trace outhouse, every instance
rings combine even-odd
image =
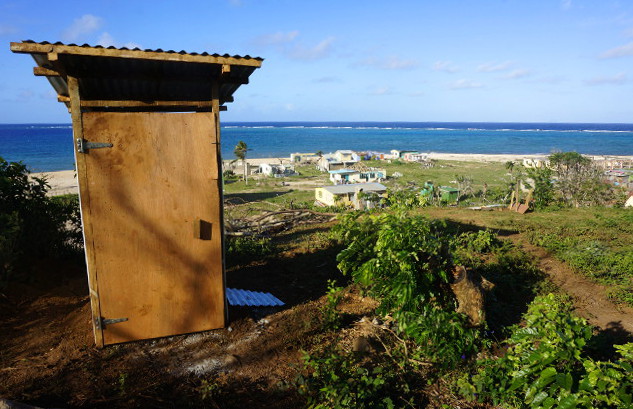
[[[97,346],[220,328],[226,325],[227,315],[224,278],[222,186],[219,114],[232,99],[234,93],[262,63],[262,58],[154,50],[148,50],[26,41],[10,44],[13,52],[30,54],[37,63],[33,74],[47,77],[61,101],[68,106],[72,121],[73,135],[94,333]]]

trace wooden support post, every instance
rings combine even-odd
[[[220,120],[220,83],[217,81],[213,81],[212,86],[212,93],[211,97],[212,101],[212,115],[214,116],[215,126],[215,144],[217,152],[217,167],[218,171],[217,180],[219,191],[220,203],[219,207],[220,215],[220,223],[222,234],[220,238],[221,240],[222,252],[222,271],[224,295],[225,326],[229,323],[228,309],[228,301],[226,297],[226,268],[225,264],[226,254],[226,245],[224,231],[224,208],[223,175],[223,163],[221,153],[221,144],[220,131],[221,127]],[[222,70],[224,73],[224,65]]]
[[[103,332],[99,325],[101,317],[97,279],[95,268],[95,255],[92,231],[89,230],[93,227],[90,221],[90,208],[88,190],[87,168],[84,154],[78,152],[76,140],[83,139],[83,123],[78,79],[69,75],[67,78],[70,98],[70,109],[72,121],[73,133],[73,144],[75,148],[75,158],[77,170],[77,176],[79,184],[79,193],[84,244],[86,258],[90,300],[91,300],[92,321],[96,345],[100,348],[104,347]]]

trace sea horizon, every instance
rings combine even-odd
[[[248,158],[287,157],[294,152],[333,152],[340,149],[348,149],[358,151],[388,152],[392,149],[417,150],[421,152],[491,154],[545,155],[558,151],[573,151],[590,155],[633,155],[633,124],[625,123],[513,122],[373,121],[231,121],[222,123],[222,159],[234,159],[233,148],[242,139],[249,147]],[[27,123],[23,124],[0,124],[0,156],[9,161],[22,161],[33,171],[72,170],[74,166],[72,139],[72,128],[70,123]]]

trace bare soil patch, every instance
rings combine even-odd
[[[285,248],[284,253],[268,259],[232,266],[227,270],[227,286],[251,290],[271,292],[286,303],[285,307],[271,308],[230,307],[231,320],[229,328],[199,333],[111,346],[100,350],[95,348],[90,320],[90,308],[84,267],[79,263],[43,263],[31,284],[12,285],[0,298],[0,398],[46,407],[151,407],[162,408],[182,407],[239,408],[250,407],[293,408],[303,406],[302,398],[292,389],[283,386],[293,382],[301,363],[301,351],[309,349],[315,344],[328,344],[334,341],[322,330],[320,310],[328,279],[335,278],[343,282],[335,263],[336,249]],[[375,308],[373,301],[356,294],[347,294],[340,307],[349,321],[355,321]]]
[[[555,258],[545,249],[531,244],[524,235],[514,234],[507,237],[515,243],[519,245],[527,252],[535,256],[539,269],[546,273],[552,282],[573,298],[576,313],[587,320],[591,324],[611,334],[617,339],[623,340],[630,339],[633,334],[633,309],[626,306],[614,304],[607,296],[609,287],[594,282],[582,276],[565,263]]]

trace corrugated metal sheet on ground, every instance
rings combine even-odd
[[[229,304],[235,306],[282,306],[285,304],[270,293],[259,292],[253,291],[229,288],[226,288],[226,294]]]

